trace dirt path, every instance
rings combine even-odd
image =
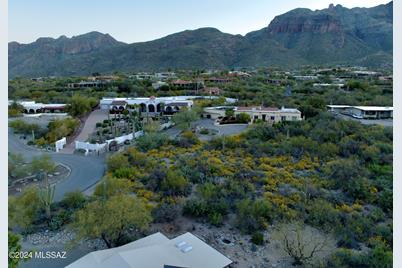
[[[72,154],[74,152],[75,146],[75,141],[86,141],[91,133],[95,130],[97,121],[98,122],[102,122],[103,120],[107,119],[107,111],[98,109],[90,113],[90,114],[86,119],[83,127],[78,135],[68,144],[67,144],[65,148],[60,151],[62,153]]]

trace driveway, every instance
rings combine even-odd
[[[64,180],[56,185],[55,194],[55,201],[60,201],[65,193],[78,190],[83,192],[95,185],[102,177],[105,171],[105,155],[95,156],[86,156],[74,154],[65,154],[41,151],[37,149],[24,144],[17,136],[12,133],[12,130],[9,130],[8,141],[8,151],[14,153],[19,153],[23,155],[25,159],[29,161],[32,157],[44,154],[48,154],[53,160],[55,162],[61,163],[67,166],[71,169],[70,175]]]
[[[386,127],[393,127],[393,120],[391,119],[372,119],[374,120],[360,119],[354,118],[350,116],[341,114],[336,114],[335,116],[342,119],[347,120],[357,121],[365,125],[380,125]]]
[[[214,120],[210,119],[203,118],[196,121],[192,123],[192,127],[200,127],[217,130],[217,136],[221,136],[234,135],[238,134],[246,129],[248,126],[247,124],[243,124],[223,125],[214,125]],[[173,127],[168,129],[163,132],[173,139],[177,137],[181,132],[181,130],[176,126]],[[207,136],[212,138],[214,136]]]
[[[75,137],[75,139],[68,144],[59,152],[67,154],[71,154],[74,152],[75,146],[75,141],[86,141],[89,137],[89,135],[93,133],[96,128],[96,123],[101,122],[109,117],[107,115],[108,111],[106,110],[97,109],[97,110],[92,111],[86,120],[82,129],[79,134]]]
[[[246,129],[249,126],[246,124],[238,124],[218,125],[214,125],[215,120],[209,119],[200,119],[193,123],[195,127],[196,126],[197,126],[210,129],[214,129],[218,131],[217,135],[221,136],[234,135],[238,134]]]

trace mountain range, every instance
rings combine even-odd
[[[295,67],[305,65],[354,65],[385,68],[392,67],[393,35],[393,2],[370,8],[346,8],[340,5],[331,5],[326,9],[314,11],[302,8],[295,9],[274,18],[265,28],[249,33],[244,36],[224,33],[214,28],[203,28],[176,33],[152,41],[127,44],[116,40],[108,34],[93,32],[69,38],[62,36],[58,38],[40,38],[30,44],[21,44],[17,42],[10,42],[8,46],[9,77],[60,76],[88,75],[94,72],[106,73],[116,71],[153,71],[171,69],[218,68],[275,66],[280,67]]]

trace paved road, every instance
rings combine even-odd
[[[225,136],[230,135],[234,135],[239,133],[245,130],[248,126],[247,124],[243,124],[223,125],[214,125],[214,121],[215,120],[203,118],[205,119],[200,119],[192,123],[192,127],[197,127],[197,126],[205,128],[217,130],[218,131],[216,135],[220,136],[225,135]],[[168,129],[163,132],[168,135],[171,138],[176,138],[181,132],[181,130],[176,126],[173,127]],[[212,136],[208,136],[208,139],[212,139],[214,137]]]
[[[18,137],[13,134],[11,129],[9,130],[8,151],[14,153],[20,153],[28,160],[35,156],[39,156],[43,154],[49,154],[54,161],[67,165],[71,170],[70,176],[56,185],[55,198],[56,201],[60,201],[65,193],[77,190],[84,191],[86,190],[98,182],[103,176],[105,169],[105,155],[97,156],[85,156],[73,154],[66,154],[41,151],[26,145],[20,141]]]
[[[224,135],[234,135],[239,133],[245,130],[248,126],[247,124],[238,124],[218,125],[214,125],[214,120],[210,119],[204,119],[206,118],[198,120],[193,124],[196,126],[212,129],[214,129],[218,131],[217,135],[221,136]]]
[[[357,121],[365,125],[380,125],[386,127],[393,127],[393,120],[391,119],[373,119],[375,120],[360,119],[354,118],[350,116],[341,114],[336,114],[335,116],[342,119],[348,120]]]

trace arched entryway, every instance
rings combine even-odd
[[[148,107],[148,111],[152,113],[155,112],[155,106],[153,104],[149,104]]]
[[[140,105],[140,112],[146,112],[147,111],[146,106],[146,104],[142,103]]]
[[[173,112],[173,108],[171,106],[167,106],[165,110],[166,110],[167,113],[172,113]]]

